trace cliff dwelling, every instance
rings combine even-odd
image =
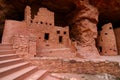
[[[0,48],[0,80],[8,80],[8,78],[11,80],[116,80],[120,79],[120,39],[119,33],[120,33],[119,23],[120,19],[120,1],[116,0],[112,1],[112,0],[107,1],[101,0],[55,0],[57,1],[51,0],[13,0],[0,0],[0,37],[1,41]],[[108,3],[112,7],[110,8],[108,7]]]

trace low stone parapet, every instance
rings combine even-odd
[[[102,73],[106,73],[117,76],[118,77],[120,77],[120,66],[119,62],[113,61],[115,62],[101,59],[95,59],[91,60],[93,59],[90,60],[86,59],[72,58],[66,59],[60,58],[44,57],[35,57],[37,58],[33,58],[29,60],[33,65],[37,65],[40,69],[46,69],[51,72],[64,73],[78,73],[78,74],[80,73],[85,74],[83,73],[88,74],[95,74]]]

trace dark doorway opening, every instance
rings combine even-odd
[[[63,39],[63,37],[61,36],[59,36],[59,43],[62,43]]]
[[[45,33],[44,39],[47,40],[49,40],[49,33]]]
[[[102,51],[102,47],[100,45],[99,49],[101,53]]]

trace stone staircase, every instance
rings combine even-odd
[[[12,50],[12,45],[8,44],[0,44],[0,80],[61,80],[61,79],[51,76],[49,72],[46,70],[40,70],[36,67],[38,66],[34,66],[29,63],[30,62],[25,61],[16,54],[15,55],[15,51]]]

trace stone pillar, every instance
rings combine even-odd
[[[97,9],[89,4],[87,3],[89,2],[84,2],[84,3],[82,2],[84,4],[81,4],[81,1],[79,2],[77,2],[77,7],[78,7],[76,11],[71,14],[74,14],[74,16],[71,22],[72,24],[70,28],[70,32],[72,36],[72,38],[74,38],[77,42],[77,51],[79,55],[85,58],[93,58],[93,57],[95,58],[99,56],[99,54],[95,44],[95,40],[97,37],[97,25],[96,27],[98,20],[98,16],[99,14]]]
[[[24,19],[28,26],[30,24],[32,19],[31,18],[31,10],[30,6],[26,6],[24,15],[25,19]]]

